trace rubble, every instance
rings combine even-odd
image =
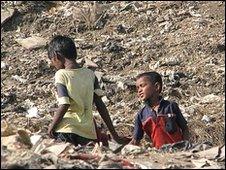
[[[16,11],[17,10],[13,9],[7,8],[9,9],[3,10],[1,8],[1,26],[3,26],[3,24],[9,20],[11,18],[12,18]]]
[[[47,40],[44,39],[44,38],[36,36],[31,36],[33,37],[24,38],[26,39],[21,38],[17,38],[15,41],[25,48],[28,49],[33,49],[42,47],[46,45],[47,41]]]
[[[46,169],[82,168],[93,169],[109,168],[124,169],[138,168],[142,169],[149,168],[179,168],[183,169],[196,168],[225,168],[225,148],[224,144],[225,120],[224,98],[225,92],[225,40],[224,36],[225,30],[225,2],[195,2],[158,1],[130,2],[98,1],[94,2],[60,1],[43,2],[33,1],[1,1],[1,24],[3,28],[1,32],[1,83],[2,87],[1,100],[1,138],[2,144],[1,158],[3,163],[2,168],[16,167]],[[80,65],[90,68],[94,71],[100,84],[101,90],[97,92],[106,104],[117,132],[126,136],[132,136],[134,120],[136,114],[142,106],[137,97],[135,83],[135,76],[145,71],[155,70],[163,76],[163,88],[162,95],[167,99],[176,101],[188,123],[191,134],[191,142],[196,146],[193,150],[184,152],[180,151],[171,153],[158,151],[149,145],[150,141],[146,138],[142,140],[141,146],[119,145],[114,142],[110,142],[110,148],[106,148],[100,145],[88,146],[73,146],[66,143],[60,143],[48,137],[47,131],[57,105],[55,98],[54,79],[55,70],[50,67],[46,49],[49,40],[56,34],[68,35],[75,41],[78,55],[77,60]],[[107,130],[105,125],[101,125],[102,129]],[[94,114],[99,116],[94,107]],[[98,122],[103,123],[100,118]]]

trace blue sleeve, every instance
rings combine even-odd
[[[183,116],[179,107],[177,103],[173,102],[172,106],[173,104],[173,110],[176,115],[176,122],[181,129],[184,130],[187,126],[187,122]]]
[[[58,97],[69,97],[68,93],[67,88],[65,85],[58,83],[56,85]]]
[[[138,113],[135,119],[134,134],[134,139],[137,140],[141,140],[143,138],[144,132],[142,128],[142,122],[140,116],[140,114]]]

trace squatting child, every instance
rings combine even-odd
[[[130,144],[139,145],[142,138],[145,132],[152,142],[154,147],[159,149],[162,145],[170,143],[175,143],[184,140],[188,140],[188,128],[187,123],[182,114],[179,108],[177,103],[171,101],[165,100],[160,94],[162,90],[162,79],[160,74],[156,72],[152,71],[153,72],[146,72],[141,74],[137,76],[136,81],[136,86],[138,95],[140,99],[144,102],[144,106],[138,113],[135,119],[135,124],[133,137]]]
[[[54,37],[51,41],[48,46],[48,56],[51,61],[51,64],[58,70],[55,74],[55,83],[57,91],[57,98],[59,106],[48,129],[48,133],[51,138],[59,139],[64,141],[69,142],[75,145],[79,144],[83,145],[93,141],[97,142],[102,140],[106,146],[106,137],[104,141],[103,138],[100,134],[95,123],[92,112],[93,101],[99,113],[106,124],[114,140],[119,143],[124,143],[128,142],[128,138],[120,137],[115,130],[112,124],[108,111],[99,94],[98,93],[98,89],[100,90],[97,79],[93,71],[87,68],[79,66],[79,65],[76,61],[77,54],[76,47],[74,41],[70,38],[66,36],[59,35]]]

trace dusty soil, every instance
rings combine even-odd
[[[181,1],[164,2],[160,1],[150,2],[116,2],[99,1],[94,4],[90,2],[63,2],[53,1],[49,2],[37,1],[30,1],[18,3],[1,1],[1,10],[11,9],[17,9],[14,15],[1,26],[1,106],[1,123],[10,125],[15,129],[25,128],[32,134],[36,133],[41,134],[44,139],[48,139],[47,128],[52,118],[53,112],[57,105],[54,93],[54,69],[50,68],[47,53],[46,46],[33,49],[26,49],[18,43],[16,39],[29,37],[34,35],[42,37],[48,42],[54,35],[60,34],[67,35],[74,39],[78,50],[78,62],[84,63],[83,58],[88,58],[99,66],[94,70],[102,75],[100,82],[102,88],[106,93],[107,100],[104,100],[108,108],[117,131],[121,134],[132,136],[134,118],[141,106],[137,98],[134,83],[134,79],[137,74],[146,71],[155,70],[161,74],[164,82],[163,91],[163,96],[178,103],[184,116],[187,119],[192,136],[190,141],[197,143],[208,141],[215,146],[222,146],[225,141],[225,112],[224,108],[225,98],[225,8],[225,3],[220,1],[213,2]],[[26,118],[27,110],[35,106],[38,110],[39,117]],[[15,79],[15,74],[26,81]],[[143,140],[143,145],[147,145],[147,140]]]

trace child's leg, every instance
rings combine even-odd
[[[109,136],[108,135],[102,132],[100,128],[98,128],[96,123],[95,118],[94,120],[93,118],[96,131],[97,137],[97,142],[102,142],[103,146],[109,147],[108,146],[110,145],[108,144]]]

